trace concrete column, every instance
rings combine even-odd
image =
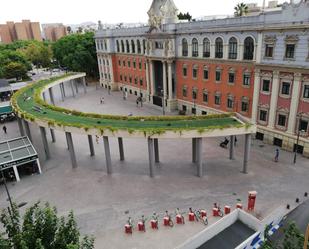
[[[62,86],[63,94],[65,98],[66,96],[65,90],[64,83],[59,84]]]
[[[152,140],[154,140],[154,151],[155,159],[155,163],[160,163],[159,154],[159,146],[158,139],[156,138]]]
[[[148,146],[149,162],[149,173],[150,177],[154,177],[154,170],[153,172],[154,164],[154,144],[153,139],[149,138],[148,139]]]
[[[20,182],[20,179],[19,174],[17,168],[17,166],[13,166],[13,168],[15,176],[17,182]]]
[[[288,126],[288,133],[293,134],[294,134],[297,129],[296,128],[296,124],[298,109],[299,102],[300,98],[301,84],[301,74],[299,73],[295,73],[294,75],[293,88],[291,98],[291,102],[289,115]]]
[[[49,90],[50,100],[53,106],[54,105],[55,105],[54,97],[52,88],[47,89]]]
[[[46,96],[45,92],[42,92],[42,97],[45,102],[46,102]]]
[[[90,156],[95,156],[95,154],[93,142],[92,135],[88,135],[88,139],[90,151]]]
[[[83,83],[84,91],[85,95],[87,92],[87,88],[86,81],[85,77],[83,77]]]
[[[25,136],[25,132],[24,131],[22,122],[21,118],[17,117],[18,126],[19,128],[20,134],[22,137]]]
[[[234,160],[235,159],[234,156],[234,146],[235,136],[230,136],[230,141],[229,152],[229,156],[230,160]]]
[[[268,127],[272,129],[275,127],[276,115],[277,106],[279,90],[279,73],[278,71],[274,71],[273,73],[272,88],[270,105],[269,114],[269,120]]]
[[[197,159],[196,154],[197,156],[196,149],[197,151],[196,145],[197,143],[196,138],[192,138],[192,163],[196,163],[197,161]]]
[[[253,94],[252,109],[252,118],[251,118],[253,123],[255,123],[257,122],[258,108],[259,101],[260,87],[260,80],[261,82],[260,74],[260,70],[258,69],[255,70],[254,90]]]
[[[74,82],[74,85],[76,90],[76,94],[78,94],[79,93],[78,84],[77,80],[72,81]]]
[[[23,120],[26,134],[31,142],[32,142],[32,138],[30,129],[29,124],[26,120]]]
[[[70,154],[72,166],[73,168],[77,168],[77,164],[76,157],[74,149],[74,146],[72,138],[72,134],[69,132],[65,132],[66,137],[67,141],[68,147]]]
[[[39,174],[43,174],[42,173],[40,162],[38,158],[36,161],[39,173]]]
[[[165,100],[167,96],[167,77],[166,66],[166,62],[164,61],[162,62],[163,68],[163,102],[164,102],[163,104],[165,105]]]
[[[203,145],[202,141],[203,142],[202,138],[196,138],[196,151],[197,167],[198,165],[197,170],[197,176],[199,177],[203,177],[203,162],[202,158],[203,152],[202,154],[203,149]]]
[[[125,159],[124,155],[123,140],[120,136],[118,139],[119,151],[120,157],[120,161],[124,161]]]
[[[62,102],[64,102],[64,98],[63,89],[61,84],[59,84],[60,91],[61,95]]]
[[[112,174],[111,156],[110,153],[109,141],[108,137],[104,136],[103,138],[104,146],[106,161],[107,172],[108,174]]]
[[[53,129],[50,129],[51,136],[52,140],[52,143],[55,143],[56,141],[56,139],[55,134]]]
[[[171,100],[173,99],[173,94],[172,79],[172,63],[168,63],[168,99]]]
[[[75,97],[75,94],[73,84],[73,80],[70,80],[70,83],[73,97]]]
[[[42,136],[43,147],[45,152],[46,160],[50,159],[50,154],[48,142],[47,140],[45,127],[38,127],[40,128],[41,138]]]
[[[250,154],[251,140],[251,134],[246,134],[245,137],[245,143],[244,154],[243,169],[243,173],[246,174],[249,172],[247,170],[249,158]]]

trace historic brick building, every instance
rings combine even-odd
[[[303,0],[298,3],[284,3],[280,10],[261,12],[255,16],[239,17],[193,22],[179,23],[177,17],[177,8],[172,0],[154,0],[149,11],[149,26],[103,30],[99,28],[96,34],[96,41],[101,85],[116,90],[126,91],[137,96],[141,95],[147,101],[155,105],[161,106],[170,111],[178,109],[190,114],[206,115],[210,113],[227,112],[237,112],[257,123],[259,128],[257,138],[293,151],[300,129],[299,152],[309,156],[308,126],[309,118],[309,1]]]

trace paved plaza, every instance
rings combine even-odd
[[[260,141],[252,140],[252,152],[247,174],[241,174],[244,146],[242,137],[237,137],[238,141],[235,150],[236,160],[229,161],[229,151],[219,147],[220,138],[203,139],[203,168],[205,176],[201,178],[196,177],[196,165],[192,163],[192,148],[191,139],[159,140],[160,158],[161,163],[155,166],[155,178],[149,178],[147,139],[124,139],[125,161],[120,163],[117,138],[110,138],[113,174],[108,176],[106,171],[103,142],[100,137],[99,145],[95,143],[96,157],[90,158],[87,136],[72,133],[78,162],[78,169],[72,169],[64,133],[56,131],[56,143],[52,144],[49,132],[51,160],[45,161],[41,137],[37,126],[31,125],[33,143],[40,157],[43,174],[23,177],[20,183],[9,183],[9,189],[16,203],[26,201],[29,205],[39,200],[49,202],[57,207],[60,214],[66,214],[73,209],[82,233],[95,235],[96,239],[96,248],[173,248],[204,228],[203,224],[186,222],[185,226],[177,225],[173,228],[165,228],[161,225],[159,231],[152,231],[148,228],[146,234],[134,231],[132,236],[125,235],[123,227],[129,215],[136,221],[143,214],[149,217],[155,211],[160,214],[160,223],[166,209],[173,213],[177,207],[186,212],[189,207],[206,209],[209,214],[214,202],[235,207],[239,199],[246,205],[248,191],[257,190],[256,217],[263,218],[279,206],[294,202],[296,197],[302,197],[304,192],[309,191],[309,160],[298,156],[296,165],[292,164],[293,154],[280,150],[279,164],[272,161],[276,147],[264,144]],[[77,97],[73,99],[70,87],[66,89],[66,102],[60,102],[60,91],[54,91],[58,105],[77,110],[100,113],[144,115],[162,115],[162,109],[147,105],[136,107],[136,97],[131,96],[125,101],[121,92],[113,92],[109,95],[106,90],[89,87],[86,96],[81,88]],[[7,123],[8,135],[1,134],[1,141],[19,136],[17,122]],[[0,186],[0,208],[6,207],[4,186]],[[209,217],[210,224],[218,219]],[[104,104],[100,104],[100,97],[104,97]]]

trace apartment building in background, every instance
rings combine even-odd
[[[261,11],[258,15],[191,22],[178,22],[176,6],[172,0],[158,1],[154,0],[149,11],[149,25],[133,28],[99,29],[95,36],[101,85],[112,90],[118,90],[142,97],[148,102],[158,106],[164,106],[165,110],[180,110],[190,115],[206,115],[212,113],[238,112],[259,126],[256,138],[291,151],[296,149],[309,158],[309,0],[287,3],[268,11]]]
[[[67,35],[67,27],[61,23],[54,23],[52,24],[42,24],[43,34],[44,39],[47,40],[52,41],[56,41],[63,37]]]
[[[6,24],[0,24],[0,42],[6,44],[12,43],[13,42],[17,40],[33,40],[42,41],[41,31],[40,24],[39,22],[32,22],[29,20],[22,20],[22,22],[6,22]]]

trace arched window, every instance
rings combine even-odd
[[[139,40],[137,40],[137,53],[140,54],[141,54],[141,45]]]
[[[130,53],[130,47],[129,42],[130,41],[126,40],[126,52],[129,53]]]
[[[134,40],[131,40],[131,50],[132,48],[131,52],[134,53],[135,53],[135,45]]]
[[[195,38],[193,38],[192,43],[192,57],[198,57],[199,52],[198,49],[198,40]]]
[[[215,41],[215,58],[223,58],[223,42],[222,38],[218,37]]]
[[[183,39],[182,42],[182,56],[188,56],[188,44],[186,39]]]
[[[210,57],[210,42],[208,38],[205,38],[203,41],[203,57],[208,58]]]
[[[146,54],[146,40],[143,40],[143,54]]]
[[[117,39],[116,44],[117,52],[120,52],[119,41]]]
[[[237,59],[237,41],[235,37],[231,37],[233,38],[230,38],[229,43],[229,59]]]
[[[124,41],[122,39],[121,42],[121,52],[124,53],[125,51],[124,45]]]
[[[254,54],[254,42],[253,38],[249,37],[247,37],[244,41],[244,60],[253,60]]]

